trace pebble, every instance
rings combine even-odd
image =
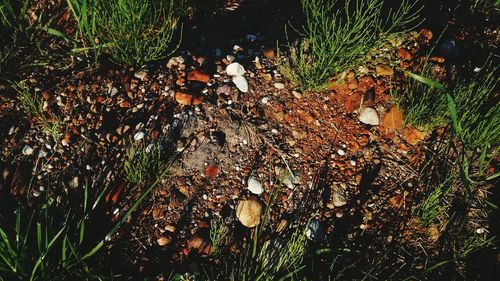
[[[232,79],[233,82],[240,91],[244,93],[248,92],[248,83],[245,77],[241,76],[234,76]]]
[[[333,189],[332,200],[335,207],[341,207],[346,205],[347,203],[346,197],[342,188],[335,186]]]
[[[302,94],[299,92],[294,90],[293,89],[292,94],[298,99],[302,98]]]
[[[342,156],[346,155],[346,152],[342,149],[338,149],[337,152],[340,156]]]
[[[247,189],[254,194],[259,195],[264,192],[264,189],[262,183],[253,177],[250,177],[248,180],[247,185]]]
[[[269,97],[265,96],[267,97],[263,97],[261,100],[263,104],[267,104],[269,100]]]
[[[285,87],[284,83],[274,83],[274,87],[277,89],[284,89]]]
[[[316,219],[312,219],[309,224],[307,228],[306,235],[310,240],[316,241],[318,242],[322,240],[324,235],[324,233],[323,228],[320,222]]]
[[[241,76],[245,74],[246,72],[243,66],[240,64],[236,62],[229,64],[226,68],[226,72],[228,75],[235,76]]]
[[[366,107],[361,110],[359,117],[360,122],[370,125],[375,126],[379,125],[380,122],[378,114],[376,110],[372,108],[368,107]]]
[[[241,200],[238,204],[236,210],[236,215],[239,221],[245,226],[250,228],[254,227],[260,223],[261,216],[263,211],[262,205],[258,199],[251,197],[245,200]]]
[[[43,149],[39,151],[38,156],[39,158],[43,158],[47,156],[49,154],[44,150]]]
[[[356,161],[354,160],[350,160],[350,163],[352,166],[356,166]]]
[[[137,78],[141,80],[144,80],[145,79],[147,75],[147,71],[145,70],[140,70],[136,72],[135,71],[134,76]]]
[[[137,141],[138,141],[144,138],[145,135],[144,132],[137,132],[134,136],[134,140]]]
[[[22,153],[25,155],[29,155],[33,154],[34,151],[32,147],[28,145],[25,145],[22,150]]]

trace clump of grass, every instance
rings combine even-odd
[[[97,36],[102,44],[106,44],[106,50],[116,62],[135,66],[139,66],[147,62],[158,60],[164,58],[170,54],[176,49],[176,45],[172,43],[177,30],[180,26],[180,18],[184,10],[185,0],[152,1],[146,0],[96,0],[94,8],[96,30]]]
[[[24,20],[26,14],[27,6],[29,2],[28,0],[19,1],[5,0],[0,0],[0,38],[2,38],[0,41],[0,73],[4,72],[4,69],[14,53],[14,50],[18,40],[19,34],[23,32],[27,27]]]
[[[402,108],[404,112],[405,122],[406,125],[411,125],[423,131],[429,131],[436,127],[445,125],[449,122],[449,118],[447,114],[448,107],[446,94],[440,89],[410,77],[407,81],[407,85],[403,89],[396,91],[392,91],[391,94],[398,104],[399,108]],[[438,80],[438,75],[432,73],[432,64],[428,63],[424,63],[421,70],[418,75],[433,80],[433,81]]]
[[[227,225],[221,220],[212,220],[210,223],[210,239],[212,243],[212,246],[216,254],[220,251],[220,247],[227,236],[229,232],[229,229]]]
[[[457,113],[457,121],[461,128],[459,137],[467,147],[474,148],[486,146],[497,146],[500,142],[500,105],[498,102],[498,67],[493,68],[486,66],[482,71],[466,79],[459,81],[458,85],[452,92],[453,99],[456,105]]]
[[[18,98],[24,111],[28,114],[36,118],[42,124],[44,131],[52,137],[54,141],[58,141],[62,135],[61,129],[62,125],[62,121],[60,119],[57,115],[46,112],[44,109],[39,96],[36,92],[31,91],[30,87],[23,81],[15,83],[14,88],[18,94]]]
[[[439,219],[443,219],[444,214],[448,207],[448,205],[443,202],[446,197],[449,193],[451,184],[454,182],[451,176],[444,182],[436,187],[423,201],[418,207],[416,213],[419,218],[424,226],[428,226],[433,223],[439,222]]]
[[[161,156],[161,146],[157,143],[153,143],[147,146],[142,142],[136,142],[132,141],[125,152],[124,169],[125,176],[128,181],[133,184],[140,184],[155,177],[159,174],[162,165]]]
[[[302,0],[301,4],[306,18],[306,23],[302,30],[298,31],[302,38],[301,42],[295,46],[289,45],[291,55],[289,61],[281,62],[280,71],[290,80],[306,90],[319,90],[327,87],[332,76],[347,70],[360,63],[369,51],[380,45],[387,35],[401,30],[418,19],[418,9],[414,9],[419,2],[403,0],[398,9],[390,11],[388,15],[383,15],[383,0],[350,0],[342,1],[339,8],[337,0]]]

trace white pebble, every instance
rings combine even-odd
[[[256,179],[254,177],[250,177],[247,184],[247,189],[254,194],[259,195],[264,191],[263,185]]]
[[[25,145],[22,150],[22,153],[25,155],[29,155],[33,154],[34,151],[33,148],[28,145]]]
[[[285,87],[284,83],[274,83],[274,87],[277,89],[284,89]]]
[[[145,135],[144,132],[137,132],[134,136],[134,140],[138,141],[144,138]]]
[[[340,156],[342,156],[346,155],[346,152],[344,150],[340,149],[338,149],[337,152]]]

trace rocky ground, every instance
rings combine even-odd
[[[426,188],[418,183],[419,169],[428,152],[428,144],[440,136],[427,134],[403,125],[403,117],[390,98],[390,90],[396,90],[405,78],[403,70],[416,68],[433,35],[429,28],[403,35],[375,51],[366,64],[336,77],[336,84],[326,91],[317,93],[300,91],[280,74],[277,62],[286,58],[286,53],[277,54],[275,45],[266,35],[257,33],[217,42],[217,47],[198,48],[185,48],[169,59],[137,69],[110,65],[95,69],[65,71],[61,73],[49,66],[30,73],[25,83],[40,96],[49,122],[59,122],[63,128],[61,137],[55,140],[44,128],[39,119],[20,114],[20,104],[12,92],[0,95],[0,128],[2,183],[2,197],[14,196],[35,205],[43,201],[43,191],[48,189],[60,205],[69,204],[80,197],[82,188],[89,184],[98,192],[104,187],[95,183],[108,183],[106,221],[116,220],[127,210],[146,186],[130,184],[122,172],[127,146],[160,144],[164,163],[168,163],[168,173],[127,224],[111,241],[129,241],[128,258],[142,271],[161,271],[164,263],[179,264],[190,258],[205,257],[210,260],[213,252],[207,230],[211,221],[220,220],[231,226],[229,249],[237,252],[249,229],[259,223],[261,213],[270,208],[270,236],[300,225],[308,225],[310,239],[334,245],[349,241],[370,252],[380,254],[391,248],[400,247],[398,259],[424,257],[422,244],[429,249],[436,240],[435,229],[422,227],[411,215]],[[412,261],[417,269],[427,266],[425,258],[418,258]],[[438,63],[435,72],[446,71]]]

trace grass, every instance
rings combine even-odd
[[[127,181],[133,184],[141,184],[150,179],[155,177],[159,174],[162,165],[161,158],[161,146],[157,143],[153,143],[149,146],[145,146],[144,142],[140,141],[134,142],[132,140],[125,152],[124,167],[123,165],[125,176]]]
[[[448,207],[443,201],[450,192],[450,187],[452,182],[452,178],[449,178],[447,181],[437,186],[423,201],[417,208],[416,214],[423,224],[424,226],[428,226],[441,220],[446,220],[443,217]]]
[[[52,137],[54,141],[58,141],[61,138],[62,134],[61,130],[62,126],[62,122],[56,114],[50,113],[45,110],[38,94],[30,89],[30,88],[24,81],[14,83],[14,88],[18,95],[17,97],[20,102],[23,109],[27,114],[36,118],[42,125],[44,131]]]
[[[27,0],[20,1],[4,0],[0,0],[0,38],[3,38],[0,41],[0,73],[3,73],[8,63],[14,54],[18,41],[19,35],[26,30],[25,17],[29,1]]]
[[[319,90],[327,88],[333,76],[354,67],[362,61],[366,54],[378,46],[389,34],[404,30],[418,19],[418,9],[414,9],[419,2],[403,1],[397,10],[392,10],[387,14],[383,14],[383,0],[350,0],[342,1],[339,8],[337,0],[302,0],[301,4],[306,18],[306,25],[298,31],[302,39],[297,45],[289,45],[290,57],[288,61],[280,62],[280,71],[290,80],[306,90]]]
[[[176,49],[176,45],[173,41],[175,37],[177,29],[181,27],[180,18],[184,10],[185,4],[184,0],[153,1],[143,0],[96,0],[95,5],[95,18],[96,32],[101,43],[107,44],[106,50],[115,62],[135,66],[140,66],[147,62],[158,60],[164,58],[170,54]]]
[[[15,225],[13,230],[3,226],[0,229],[0,280],[67,280],[67,278],[74,278],[80,280],[99,280],[104,276],[88,265],[85,261],[96,253],[89,253],[86,244],[89,240],[88,233],[93,212],[102,199],[103,191],[93,202],[90,200],[89,187],[85,186],[81,209],[73,208],[67,212],[60,212],[53,198],[46,194],[46,199],[42,207],[29,213],[23,206],[18,206],[15,212]]]
[[[215,253],[217,253],[220,251],[220,247],[226,238],[229,233],[229,227],[221,220],[212,220],[210,224],[210,239]]]

